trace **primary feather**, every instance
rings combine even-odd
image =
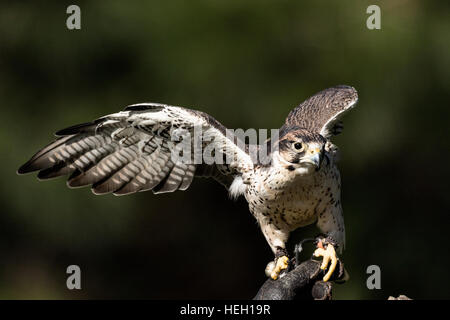
[[[131,105],[121,112],[105,116],[92,122],[72,126],[57,132],[58,138],[33,156],[29,161],[19,168],[18,173],[22,174],[37,171],[39,179],[48,179],[71,174],[67,182],[68,186],[73,188],[91,185],[95,194],[113,193],[117,195],[122,195],[142,191],[151,190],[155,193],[161,193],[187,189],[191,183],[199,165],[173,160],[172,153],[176,145],[171,139],[173,131],[181,128],[192,134],[195,127],[200,127],[209,138],[215,149],[230,153],[239,164],[252,165],[249,155],[226,136],[226,128],[213,118],[205,113],[184,108],[152,103]],[[208,166],[213,173],[212,177],[228,186],[228,180],[222,176],[229,174],[234,175],[239,174],[239,167],[231,163],[234,169],[220,170],[214,164]],[[205,176],[203,164],[196,175]],[[194,147],[193,134],[189,143]]]

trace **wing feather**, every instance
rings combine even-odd
[[[291,126],[298,126],[320,134],[326,138],[339,134],[342,129],[342,125],[339,120],[343,114],[355,106],[358,99],[357,91],[353,87],[341,85],[323,90],[306,100],[290,112],[286,120],[286,125]]]
[[[123,111],[100,118],[94,121],[69,127],[56,133],[57,139],[35,154],[29,161],[19,168],[18,173],[23,174],[39,170],[38,179],[48,179],[70,174],[67,184],[71,188],[91,186],[93,193],[122,195],[142,191],[151,190],[155,193],[172,192],[176,190],[187,190],[197,172],[202,175],[201,170],[197,170],[199,165],[176,160],[171,156],[177,145],[171,141],[173,130],[184,129],[191,133],[197,126],[207,131],[208,139],[213,138],[211,142],[221,152],[233,155],[234,163],[229,164],[232,169],[226,170],[217,170],[214,165],[201,164],[202,168],[210,167],[214,179],[227,182],[233,180],[221,176],[240,174],[244,167],[252,167],[253,163],[248,153],[235,144],[234,139],[226,138],[226,128],[210,116],[205,113],[184,108],[152,103],[131,105]],[[188,140],[192,147],[195,140],[191,136]]]

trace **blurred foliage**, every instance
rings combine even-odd
[[[252,298],[265,279],[264,268],[272,254],[242,198],[236,202],[229,201],[225,190],[214,182],[202,179],[196,180],[188,191],[156,196],[148,192],[122,197],[92,195],[88,189],[68,190],[62,178],[38,184],[34,176],[18,177],[14,171],[37,150],[52,139],[51,133],[64,127],[118,111],[128,104],[151,101],[196,108],[211,114],[229,128],[278,128],[291,108],[319,90],[339,84],[353,85],[360,94],[359,106],[346,116],[344,133],[334,139],[342,151],[343,203],[346,218],[347,244],[343,258],[351,277],[349,282],[335,289],[337,299],[385,299],[390,295],[405,294],[413,298],[450,298],[446,285],[450,280],[450,255],[446,247],[450,222],[449,183],[450,15],[450,3],[413,0],[391,1],[339,1],[199,0],[191,1],[171,0],[167,1],[78,1],[82,14],[82,30],[70,32],[65,26],[68,1],[1,2],[0,8],[0,100],[2,105],[0,198],[2,205],[0,217],[0,298]],[[78,264],[82,270],[82,291],[74,292],[65,289],[66,266]],[[372,264],[380,265],[382,273],[382,290],[366,289],[366,267]],[[379,4],[382,11],[382,30],[366,29],[367,5]],[[317,232],[313,227],[293,235],[292,241]]]

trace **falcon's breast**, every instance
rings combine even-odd
[[[314,223],[320,215],[330,203],[339,201],[340,187],[340,177],[338,169],[333,162],[328,161],[321,169],[311,174],[303,175],[282,166],[259,167],[255,169],[255,177],[251,182],[247,189],[245,196],[249,204],[250,210],[257,219],[265,218],[271,220],[270,222],[282,229],[294,230],[300,227]]]

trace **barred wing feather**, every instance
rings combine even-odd
[[[124,111],[106,116],[89,123],[77,125],[58,131],[56,140],[35,154],[29,161],[19,168],[18,173],[23,174],[39,170],[38,178],[43,180],[70,174],[67,183],[69,187],[73,188],[91,185],[95,194],[113,193],[117,195],[122,195],[142,191],[151,190],[155,193],[170,192],[177,190],[186,190],[190,185],[195,175],[202,176],[210,176],[221,182],[224,175],[239,175],[244,168],[252,167],[251,157],[232,140],[226,136],[226,128],[206,113],[185,108],[153,103],[145,103],[128,106]],[[214,149],[232,155],[233,162],[226,164],[228,170],[220,170],[223,166],[199,164],[171,157],[176,145],[172,139],[173,130],[183,129],[192,134],[195,127],[201,128],[203,132],[207,132]],[[188,142],[194,151],[194,139],[193,134]],[[214,175],[204,173],[214,171]],[[205,167],[211,168],[205,171]]]

